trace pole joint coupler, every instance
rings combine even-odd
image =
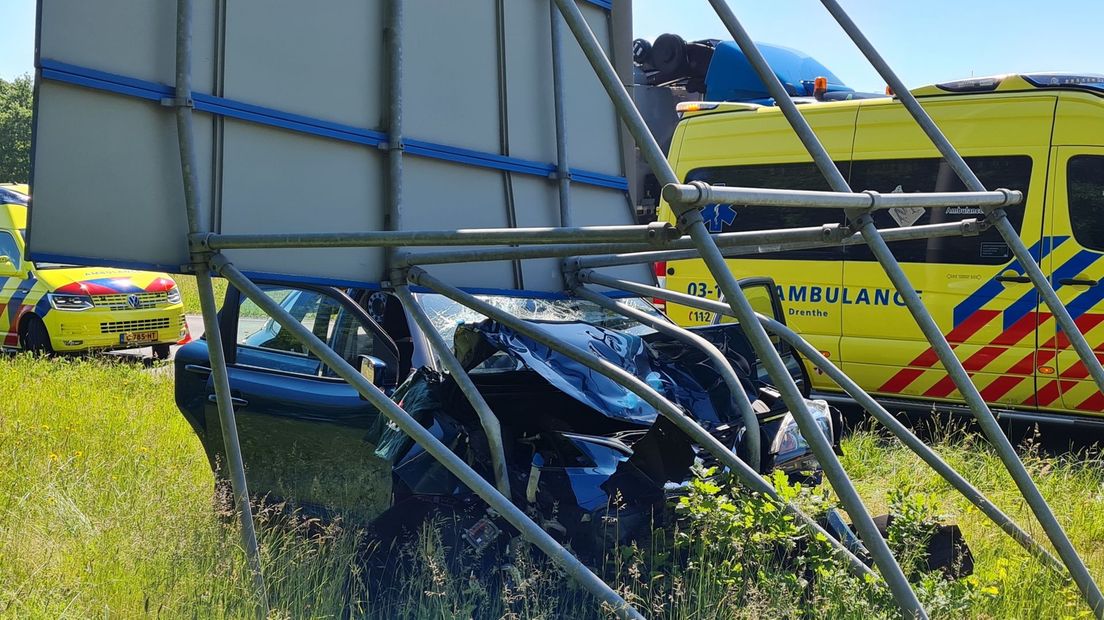
[[[190,97],[164,97],[159,100],[160,105],[164,107],[179,108],[190,108],[194,109],[194,98]]]
[[[212,251],[209,243],[212,233],[208,232],[200,232],[196,233],[193,233],[188,236],[189,249],[191,253],[211,253]]]
[[[656,221],[647,224],[646,239],[648,244],[659,246],[665,245],[668,242],[681,238],[682,234],[680,230],[669,223]]]
[[[678,215],[677,224],[678,229],[682,231],[687,231],[689,228],[698,223],[703,222],[703,219],[700,210],[695,208],[691,208],[682,212]]]
[[[405,142],[401,137],[396,140],[391,140],[383,141],[378,144],[378,149],[385,151],[394,151],[405,152]]]

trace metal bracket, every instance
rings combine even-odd
[[[377,146],[378,149],[384,151],[394,151],[405,152],[405,141],[400,138],[396,142],[388,141],[380,142]]]
[[[161,106],[165,107],[176,108],[184,107],[185,108],[194,108],[194,101],[192,97],[188,96],[189,97],[167,97],[161,98],[159,102]]]

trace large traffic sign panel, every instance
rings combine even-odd
[[[386,212],[388,76],[384,39],[386,1],[332,0],[317,5],[290,0],[195,0],[192,48],[195,132],[204,229],[228,233],[382,231]],[[87,264],[114,264],[178,272],[190,262],[174,108],[164,103],[175,95],[176,3],[139,0],[39,0],[38,69],[29,247],[32,258]],[[556,159],[549,0],[406,0],[403,45],[404,180],[402,229],[423,230],[489,227],[559,225],[557,184],[550,178]],[[613,108],[575,41],[564,27],[567,134],[575,224],[628,224],[634,221],[627,196],[620,129]],[[228,250],[228,257],[247,272],[336,283],[374,284],[386,278],[381,249]],[[563,289],[557,260],[525,261],[519,272],[509,263],[436,267],[434,271],[467,288],[552,292]],[[628,36],[613,41],[609,3],[594,0],[579,3],[593,29],[616,61],[629,62]],[[625,268],[620,275],[647,280],[646,268]]]

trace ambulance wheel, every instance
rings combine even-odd
[[[152,357],[156,360],[166,360],[169,358],[171,351],[171,344],[157,344],[152,346]]]
[[[53,351],[48,332],[42,320],[36,316],[32,315],[24,319],[21,324],[19,336],[20,336],[20,345],[23,350],[37,354],[51,354]]]

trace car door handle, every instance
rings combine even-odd
[[[1071,278],[1059,279],[1059,285],[1087,286],[1095,286],[1099,283],[1098,280]]]
[[[1026,275],[1020,276],[1010,276],[1000,275],[996,277],[997,281],[1001,282],[1005,282],[1026,283],[1030,282],[1030,278]]]
[[[248,406],[248,401],[244,399],[236,397],[231,397],[231,403],[233,407],[238,408],[242,408]],[[207,398],[209,402],[217,404],[217,394],[209,394]]]
[[[204,376],[207,376],[211,374],[211,368],[205,366],[194,364],[186,364],[183,369],[187,372]]]

